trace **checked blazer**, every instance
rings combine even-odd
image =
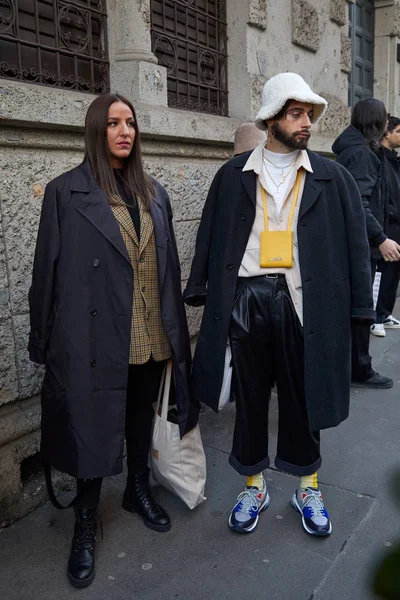
[[[138,199],[140,218],[140,242],[138,239],[134,225],[128,209],[119,196],[112,199],[117,203],[110,205],[117,222],[132,265],[134,278],[133,307],[131,330],[130,355],[130,364],[144,364],[152,356],[155,361],[162,361],[171,357],[171,347],[161,318],[157,260],[153,221],[150,212],[145,210],[142,201]]]

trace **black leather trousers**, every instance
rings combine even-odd
[[[304,385],[304,354],[303,331],[297,316],[283,275],[239,278],[230,329],[233,371],[232,382],[232,391],[236,404],[236,418],[232,451],[228,461],[238,473],[248,476],[257,474],[269,466],[268,447],[268,418],[271,389],[276,381],[278,395],[279,415],[278,444],[275,464],[278,469],[300,476],[314,473],[321,465],[319,446],[319,432],[309,432]]]

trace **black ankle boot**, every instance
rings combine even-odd
[[[74,508],[76,518],[71,551],[68,564],[68,576],[70,581],[74,587],[85,587],[91,584],[95,575],[95,561],[94,552],[96,539],[97,521],[97,509],[78,509]]]
[[[122,506],[126,510],[130,512],[136,512],[141,515],[146,526],[156,531],[161,532],[168,531],[171,527],[170,519],[165,510],[158,505],[152,495],[149,483],[149,470],[145,472],[128,476],[128,483],[124,494]]]

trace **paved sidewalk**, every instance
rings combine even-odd
[[[208,462],[207,502],[191,512],[176,498],[158,486],[155,493],[172,517],[173,526],[170,532],[161,534],[146,529],[139,518],[120,509],[124,477],[109,478],[104,487],[101,510],[105,538],[98,543],[96,579],[90,588],[75,590],[68,585],[65,571],[72,529],[72,511],[57,511],[49,503],[14,525],[0,532],[0,600],[7,600],[121,600],[264,600],[372,600],[367,586],[370,573],[377,559],[400,534],[399,515],[388,496],[387,481],[392,468],[400,466],[400,331],[389,331],[386,338],[371,338],[371,349],[376,369],[395,378],[395,388],[382,391],[352,390],[351,417],[339,427],[322,433],[323,463],[319,477],[323,494],[333,522],[333,533],[328,539],[314,539],[303,532],[299,515],[288,505],[297,479],[269,468],[265,473],[272,499],[271,507],[261,516],[258,530],[250,535],[235,534],[227,528],[227,517],[243,481],[227,464],[234,419],[234,406],[229,406],[218,416],[208,410],[201,416],[201,424]],[[275,434],[277,425],[277,410],[274,398],[271,408],[271,427]]]

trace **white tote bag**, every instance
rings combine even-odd
[[[377,271],[376,271],[374,276],[373,287],[373,307],[375,311],[376,309],[379,294],[381,279],[381,272]]]
[[[172,371],[172,361],[169,359],[161,381],[155,416],[150,457],[153,477],[160,484],[183,500],[191,510],[207,499],[204,495],[206,477],[206,460],[198,424],[181,439],[179,425],[168,421],[168,410]],[[163,395],[161,413],[159,412],[161,397]]]
[[[220,393],[218,406],[218,410],[221,410],[230,400],[231,387],[232,375],[232,354],[230,344],[228,338],[225,355],[224,371],[222,384]]]

